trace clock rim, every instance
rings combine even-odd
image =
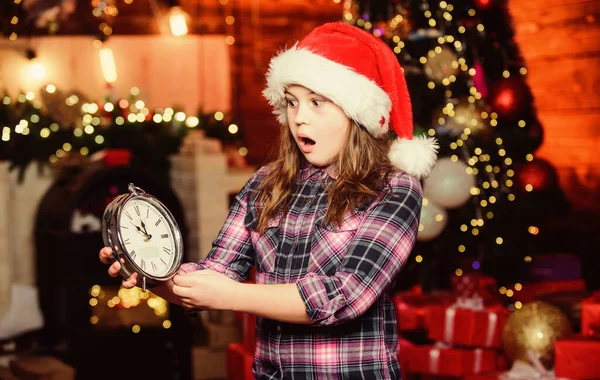
[[[116,241],[121,252],[116,255],[125,258],[129,267],[131,268],[127,268],[130,273],[137,272],[139,276],[138,279],[138,285],[144,283],[141,277],[145,277],[146,281],[157,283],[166,281],[173,277],[178,271],[182,263],[184,246],[180,229],[176,220],[168,208],[157,198],[148,193],[138,194],[131,194],[124,194],[118,198],[111,217],[115,226]],[[171,229],[175,242],[175,257],[170,269],[163,276],[156,276],[139,267],[131,257],[123,242],[120,226],[122,213],[127,203],[136,199],[149,203],[154,207],[164,216],[171,225]]]

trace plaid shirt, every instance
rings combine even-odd
[[[289,211],[271,219],[264,234],[256,232],[258,217],[256,209],[257,188],[268,172],[265,166],[255,173],[238,194],[222,229],[218,235],[208,256],[197,264],[189,263],[182,265],[185,271],[210,268],[240,282],[245,281],[251,268],[256,264],[256,284],[296,283],[301,297],[305,303],[308,316],[314,321],[314,325],[293,324],[257,317],[253,371],[256,379],[401,379],[397,357],[399,350],[395,312],[390,296],[395,278],[405,263],[415,243],[421,205],[421,186],[418,180],[400,171],[393,172],[388,185],[375,200],[356,209],[356,215],[347,214],[337,229],[324,220],[327,203],[327,186],[337,175],[335,167],[317,168],[305,162],[297,178],[297,188],[293,193]]]

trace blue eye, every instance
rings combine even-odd
[[[323,104],[325,101],[322,99],[313,99],[312,102],[315,106],[319,106]]]
[[[293,99],[286,99],[287,105],[290,107],[295,107],[297,103],[296,103],[297,101]]]

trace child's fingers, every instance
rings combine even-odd
[[[122,283],[123,286],[128,289],[133,288],[137,283],[137,273],[133,273],[127,280],[123,280]]]
[[[112,277],[117,277],[119,276],[119,272],[121,268],[121,264],[119,262],[115,262],[109,267],[108,272],[108,274]]]
[[[111,257],[112,252],[111,248],[107,247],[105,247],[100,250],[99,255],[100,261],[104,264],[111,264],[110,255]]]

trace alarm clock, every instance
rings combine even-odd
[[[137,284],[143,291],[170,279],[176,274],[182,262],[183,256],[183,244],[181,232],[175,219],[167,207],[160,200],[131,183],[128,186],[128,193],[117,196],[109,203],[104,212],[102,220],[102,233],[104,245],[112,249],[111,261],[120,261],[121,265],[120,275],[127,280],[133,273],[138,273]]]

